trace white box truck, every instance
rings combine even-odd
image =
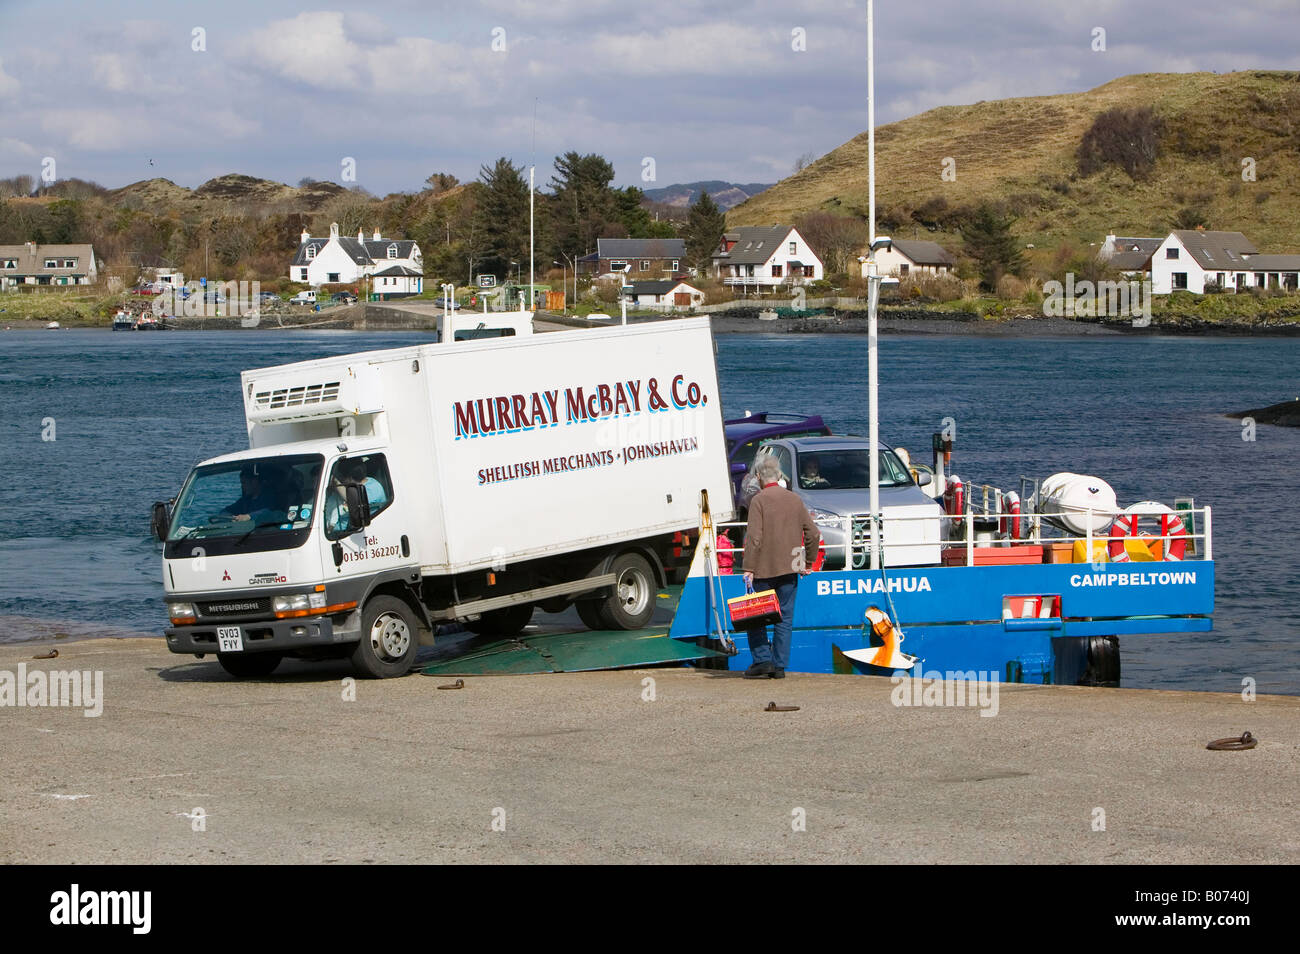
[[[200,656],[211,653],[235,676],[267,675],[285,655],[306,658],[350,656],[360,675],[401,676],[440,622],[461,621],[480,631],[514,635],[528,623],[536,607],[556,613],[575,603],[584,623],[594,629],[643,627],[673,558],[674,535],[698,526],[700,493],[707,489],[713,511],[726,520],[732,505],[712,335],[707,317],[660,323],[414,346],[244,371],[241,386],[250,448],[203,462],[192,470],[174,501],[154,505],[154,532],[163,542],[163,576],[171,628],[165,632],[169,650]]]

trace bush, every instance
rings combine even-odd
[[[1088,176],[1100,171],[1109,165],[1121,167],[1134,181],[1145,178],[1153,169],[1160,154],[1160,141],[1165,125],[1151,107],[1129,109],[1117,107],[1099,114],[1090,129],[1084,134],[1076,154],[1080,174]]]

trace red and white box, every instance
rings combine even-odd
[[[770,589],[729,599],[727,603],[733,627],[738,630],[760,625],[764,626],[777,623],[781,618],[778,599],[775,590]]]

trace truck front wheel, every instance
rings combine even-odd
[[[634,630],[644,627],[652,617],[655,606],[656,582],[650,565],[641,555],[634,553],[624,553],[614,560],[610,570],[615,574],[616,581],[601,607],[601,614],[613,629]]]
[[[377,596],[367,604],[363,613],[361,638],[352,654],[352,662],[359,674],[371,678],[390,678],[406,674],[413,664],[417,649],[417,629],[412,609],[402,600],[389,596]]]

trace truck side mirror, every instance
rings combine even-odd
[[[165,540],[170,526],[171,518],[171,501],[164,502],[160,501],[152,504],[151,525],[151,531],[156,540],[161,542]]]
[[[350,484],[345,487],[346,502],[349,522],[348,531],[350,533],[365,529],[371,523],[368,495],[364,486]]]

